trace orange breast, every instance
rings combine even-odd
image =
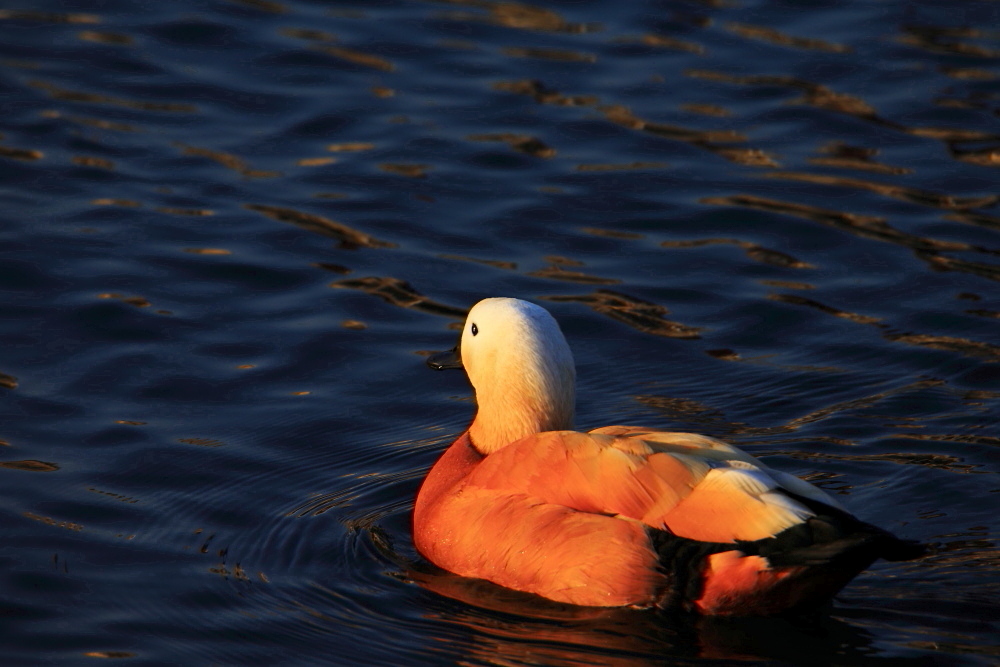
[[[466,436],[455,442],[433,469],[419,492],[414,514],[414,542],[422,554],[438,566],[464,576],[482,578],[507,587],[536,594],[564,603],[593,606],[651,605],[665,581],[657,566],[657,558],[641,523],[568,508],[519,491],[483,487],[468,483],[483,459],[471,447]]]

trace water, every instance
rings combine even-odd
[[[813,2],[379,1],[35,2],[0,9],[0,216],[0,480],[2,660],[5,664],[89,664],[106,657],[137,664],[627,664],[755,661],[844,664],[992,664],[1000,653],[998,554],[1000,379],[1000,178],[1000,6],[995,2]],[[491,294],[542,302],[560,319],[578,361],[580,427],[635,423],[718,435],[830,491],[868,521],[937,546],[923,561],[874,565],[815,619],[719,621],[548,606],[430,570],[413,550],[409,521],[414,494],[429,465],[472,416],[469,389],[460,374],[435,374],[423,367],[423,352],[450,347],[465,308]]]

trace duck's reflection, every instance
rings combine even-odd
[[[468,662],[474,664],[608,665],[613,666],[657,664],[704,659],[713,660],[796,661],[806,654],[857,664],[871,662],[870,637],[866,631],[822,613],[792,618],[718,618],[632,609],[583,607],[562,604],[504,588],[485,581],[465,578],[426,566],[408,570],[410,579],[440,597],[429,597],[427,616],[467,630]]]

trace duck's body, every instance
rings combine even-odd
[[[571,432],[574,375],[571,355],[557,324],[543,308],[515,299],[486,299],[470,311],[461,342],[461,361],[475,386],[479,411],[471,427],[452,444],[427,475],[414,509],[414,542],[424,557],[452,572],[575,605],[680,607],[710,614],[774,613],[825,601],[878,557],[897,559],[916,556],[920,549],[850,515],[822,491],[790,475],[773,471],[735,447],[705,436],[619,426],[604,427],[587,433]]]

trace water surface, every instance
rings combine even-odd
[[[89,664],[104,657],[134,664],[467,664],[638,665],[659,663],[993,664],[1000,652],[998,527],[1000,452],[1000,6],[995,2],[813,2],[381,1],[37,2],[0,9],[0,482],[2,658],[5,664]],[[459,374],[431,374],[422,354],[451,346],[466,308],[494,294],[531,299],[548,307],[562,324],[578,362],[580,428],[631,422],[716,435],[830,491],[864,519],[937,547],[920,562],[875,564],[815,619],[720,621],[548,606],[432,570],[414,553],[409,522],[413,497],[429,465],[472,417],[468,386]]]

